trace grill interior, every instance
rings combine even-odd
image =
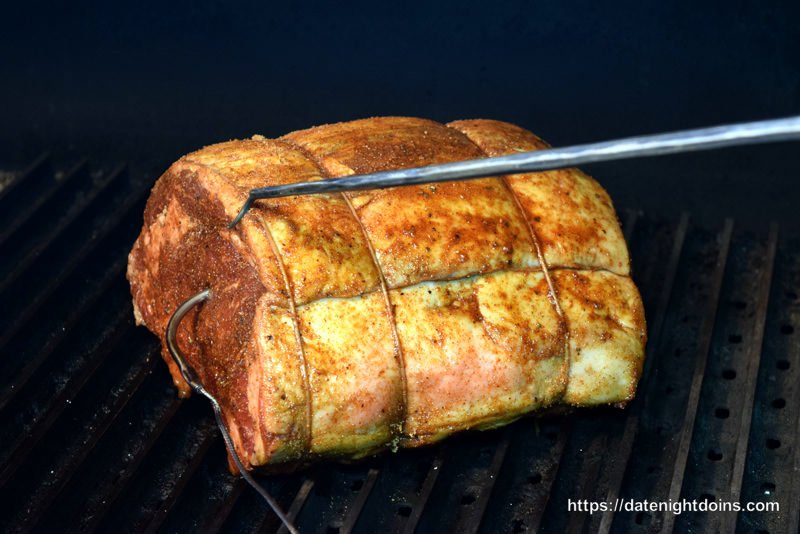
[[[739,231],[731,219],[712,227],[697,226],[687,214],[661,221],[631,209],[619,211],[633,259],[634,277],[645,302],[650,333],[645,370],[636,399],[627,409],[603,408],[522,420],[499,430],[459,435],[436,446],[385,454],[350,465],[326,463],[297,474],[259,478],[304,532],[543,532],[695,530],[797,532],[800,518],[800,334],[800,242],[783,238],[774,223],[761,232]],[[154,336],[134,325],[125,270],[128,251],[140,229],[143,209],[154,176],[132,175],[124,165],[96,170],[85,160],[62,170],[44,154],[0,191],[0,431],[0,526],[4,530],[79,530],[244,532],[275,531],[281,526],[253,490],[227,472],[224,447],[207,402],[197,397],[184,401],[177,398]],[[568,512],[567,499],[614,500],[618,497],[654,501],[679,500],[778,501],[781,512],[668,514]]]

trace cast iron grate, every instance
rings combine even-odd
[[[646,367],[637,398],[625,411],[610,408],[577,411],[571,415],[522,420],[501,430],[458,436],[434,447],[383,455],[352,465],[322,464],[301,474],[260,478],[304,532],[631,532],[729,530],[772,532],[798,531],[800,508],[800,445],[800,242],[782,239],[774,224],[762,234],[740,232],[729,219],[713,229],[696,226],[686,214],[674,220],[655,220],[633,210],[621,213],[633,258],[635,279],[645,299],[650,335]],[[223,443],[214,426],[210,408],[202,399],[177,400],[154,337],[134,325],[124,272],[128,251],[140,228],[143,208],[152,179],[131,177],[125,166],[94,172],[85,160],[60,173],[45,154],[0,193],[0,436],[0,528],[7,530],[223,531],[236,532],[276,531],[281,526],[253,490],[227,473]],[[651,501],[683,498],[779,502],[780,512],[726,514],[568,513],[567,498],[614,501],[618,497]]]

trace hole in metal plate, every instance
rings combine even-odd
[[[786,406],[786,402],[785,399],[781,398],[776,398],[778,399],[774,399],[771,403],[771,406],[776,409],[782,409]]]
[[[532,485],[538,484],[542,481],[542,477],[540,473],[537,472],[527,478],[527,482]]]
[[[736,371],[732,369],[726,369],[722,371],[722,377],[727,380],[732,380],[736,378]]]

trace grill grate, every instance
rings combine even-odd
[[[650,342],[638,398],[625,411],[605,408],[523,420],[500,430],[457,436],[437,446],[383,455],[350,465],[322,464],[299,474],[261,478],[303,532],[584,532],[640,532],[701,530],[798,531],[800,512],[800,384],[800,243],[782,238],[774,225],[760,235],[737,230],[730,219],[711,229],[698,226],[685,214],[676,220],[655,220],[636,212],[624,212],[623,222],[649,321]],[[6,305],[0,311],[0,435],[11,436],[0,443],[1,529],[243,532],[278,531],[278,521],[244,482],[227,474],[224,446],[203,399],[177,400],[154,337],[134,325],[124,270],[128,251],[138,231],[150,180],[133,178],[125,166],[97,172],[84,160],[63,173],[55,173],[51,159],[44,155],[0,193],[0,297]],[[618,497],[651,501],[684,498],[780,502],[781,511],[720,514],[568,513],[566,499],[614,500]]]

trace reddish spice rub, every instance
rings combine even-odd
[[[593,179],[576,168],[509,176],[507,180],[529,217],[543,250],[544,259],[551,268],[568,267],[609,270],[621,275],[629,275],[629,256],[611,200],[603,188]],[[516,152],[540,150],[550,146],[527,130],[504,122],[487,120],[454,121],[447,125],[464,133],[490,156],[512,154]]]

